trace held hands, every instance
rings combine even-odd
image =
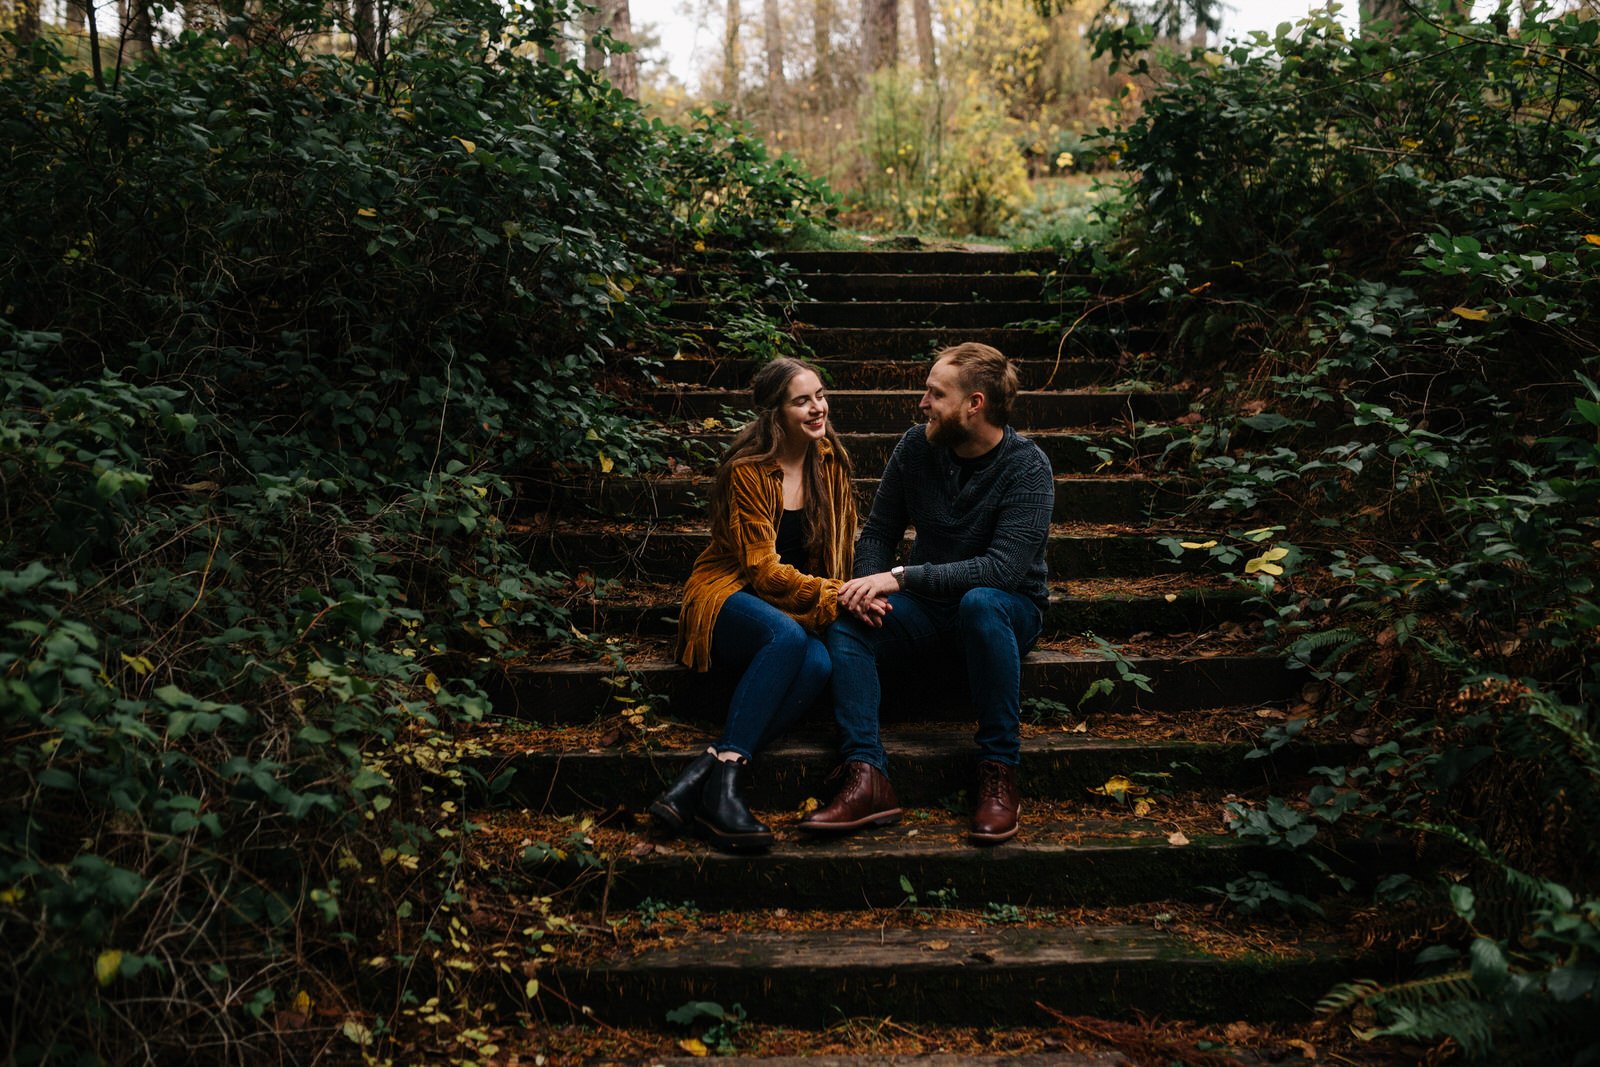
[[[847,610],[865,624],[875,627],[881,627],[884,617],[892,608],[887,599],[888,594],[899,590],[899,583],[888,571],[847,581],[839,590],[838,601],[842,609]]]

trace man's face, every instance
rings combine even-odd
[[[969,398],[974,396],[963,387],[958,369],[947,361],[940,360],[930,369],[919,408],[926,420],[928,439],[937,446],[954,448],[973,436],[970,421],[979,416]]]

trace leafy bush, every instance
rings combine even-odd
[[[1476,1058],[1544,1048],[1563,1058],[1599,1052],[1594,923],[1600,862],[1589,828],[1600,815],[1600,753],[1594,730],[1600,481],[1597,477],[1600,233],[1600,74],[1593,65],[1600,25],[1574,15],[1526,20],[1514,34],[1499,15],[1480,24],[1425,12],[1398,26],[1350,40],[1333,20],[1315,16],[1288,33],[1162,61],[1171,78],[1126,129],[1110,134],[1132,173],[1122,246],[1175,336],[1175,374],[1215,386],[1187,444],[1163,453],[1205,477],[1204,509],[1242,525],[1283,526],[1283,539],[1240,576],[1262,592],[1270,635],[1320,682],[1310,721],[1359,723],[1374,741],[1359,764],[1327,768],[1294,827],[1308,841],[1318,826],[1349,819],[1375,832],[1424,834],[1458,874],[1412,906],[1419,928],[1454,921],[1453,942],[1426,953],[1416,983],[1353,985],[1329,1000],[1331,1008],[1363,1003],[1379,1013],[1373,1032],[1452,1042]],[[1245,833],[1283,827],[1284,801],[1232,813]]]
[[[821,215],[826,194],[714,115],[681,130],[646,120],[635,104],[545,50],[557,12],[461,1],[427,7],[379,65],[299,49],[321,16],[293,6],[230,25],[236,45],[193,33],[102,84],[41,45],[0,71],[0,182],[9,217],[0,234],[0,460],[6,503],[0,546],[0,730],[5,751],[0,800],[0,999],[8,1003],[7,1062],[309,1060],[329,1040],[368,1046],[431,997],[458,997],[477,966],[435,927],[451,921],[461,866],[473,861],[458,800],[468,783],[453,725],[489,710],[478,681],[513,642],[568,632],[549,595],[559,577],[532,570],[504,524],[515,475],[558,462],[634,470],[657,458],[623,406],[595,383],[624,385],[637,369],[607,355],[630,341],[649,344],[672,292],[665,268],[704,248],[770,279],[763,261],[740,251]]]

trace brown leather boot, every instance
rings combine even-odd
[[[901,819],[902,811],[888,778],[866,762],[852,761],[834,773],[843,775],[843,783],[830,804],[804,816],[798,825],[801,830],[817,833],[839,833],[852,831],[869,825],[880,826],[896,823]]]
[[[986,760],[978,762],[976,802],[968,838],[975,844],[995,844],[1008,840],[1017,833],[1020,808],[1020,796],[1017,783],[1017,770],[1015,766]]]

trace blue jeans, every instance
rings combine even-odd
[[[1042,614],[1036,604],[1026,596],[992,588],[975,588],[965,593],[959,602],[937,601],[902,592],[888,596],[893,608],[880,628],[871,627],[844,613],[828,631],[825,640],[833,662],[834,712],[841,734],[841,759],[865,762],[884,772],[886,760],[879,733],[880,687],[879,660],[916,657],[916,664],[931,667],[942,662],[965,662],[971,696],[977,715],[976,741],[982,758],[1016,766],[1020,755],[1020,699],[1021,659],[1042,631]]]
[[[738,674],[723,732],[714,746],[719,752],[735,752],[747,758],[783,734],[816,700],[826,686],[831,673],[831,659],[821,639],[810,634],[791,617],[748,591],[742,590],[727,598],[719,612],[712,634],[712,669]]]

